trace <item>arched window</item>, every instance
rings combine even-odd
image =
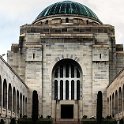
[[[60,78],[64,77],[63,76],[63,66],[61,64],[60,69]]]
[[[74,67],[75,66],[71,65],[71,78],[74,78]]]
[[[7,106],[7,84],[5,79],[4,78],[3,87],[3,106],[6,110]]]
[[[58,78],[58,67],[55,71],[55,73],[54,77],[57,78]]]
[[[80,88],[81,82],[81,69],[78,63],[73,60],[69,59],[65,59],[61,60],[54,66],[53,71],[53,89],[54,99],[55,101],[57,96],[57,99],[62,100],[79,100],[80,98],[80,94],[81,86]]]
[[[17,106],[16,101],[16,95],[15,86],[13,89],[13,112],[17,113],[16,112],[16,104]]]
[[[69,65],[67,63],[66,68],[66,77],[69,77]]]
[[[2,104],[2,84],[1,75],[0,78],[0,107]]]
[[[12,89],[11,84],[9,84],[8,95],[8,109],[11,110],[12,110]]]
[[[78,69],[77,70],[77,78],[80,78],[80,73]]]

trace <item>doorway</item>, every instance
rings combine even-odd
[[[73,117],[74,111],[73,113],[74,106],[72,105],[61,105],[61,119],[73,119]]]

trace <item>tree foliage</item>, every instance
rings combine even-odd
[[[97,95],[97,111],[96,109],[97,113],[96,114],[97,124],[101,124],[102,120],[102,105],[103,107],[102,98],[102,92],[100,90]]]
[[[38,117],[38,96],[37,91],[33,91],[33,95],[32,98],[33,96],[32,101],[32,121],[35,122],[37,121]]]

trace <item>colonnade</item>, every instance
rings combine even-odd
[[[21,117],[25,115],[27,115],[27,93],[25,93],[23,87],[16,86],[15,84],[7,83],[9,82],[5,79],[2,79],[1,74],[0,77],[0,104],[1,112],[0,110],[1,116],[8,116],[8,115],[12,117]]]
[[[123,85],[114,91],[113,92],[107,99],[108,106],[108,110],[109,116],[110,114],[113,118],[116,114],[119,114],[123,112],[124,110],[124,83]]]

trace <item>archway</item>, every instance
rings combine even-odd
[[[119,96],[118,101],[119,109],[118,107],[119,110],[118,111],[119,113],[122,112],[122,91],[120,86],[119,89],[119,94],[118,98]]]
[[[0,78],[0,107],[2,104],[2,84],[1,75]]]
[[[22,100],[22,93],[20,93],[20,117],[22,117],[22,103],[23,105]]]
[[[16,104],[17,106],[16,101],[16,91],[14,86],[13,91],[13,112],[16,113]]]
[[[56,63],[55,67],[54,65],[52,76],[53,74],[53,85],[52,83],[53,91],[53,99],[56,100],[56,99],[59,100],[80,100],[81,81],[81,75],[82,73],[80,65],[75,61],[70,59],[63,59]]]
[[[115,96],[115,114],[119,113],[118,112],[118,94],[116,89]]]
[[[4,78],[3,87],[3,108],[5,108],[6,110],[7,106],[7,84],[5,79]]]
[[[8,109],[11,110],[12,110],[12,89],[11,84],[9,84],[8,95]]]
[[[73,119],[75,113],[73,112],[76,111],[77,111],[77,113],[76,117],[79,118],[79,106],[78,102],[76,102],[76,104],[74,104],[75,102],[74,101],[79,101],[81,97],[79,96],[81,96],[80,91],[81,93],[82,81],[82,71],[80,65],[75,61],[71,59],[63,59],[56,63],[53,69],[52,74],[52,92],[53,100],[57,101],[55,102],[55,118],[58,113],[60,113],[60,118],[63,119]],[[61,111],[57,113],[57,109],[56,111],[57,105],[59,106],[59,111]]]
[[[19,114],[19,108],[20,110],[19,105],[19,91],[17,89],[17,114]]]

